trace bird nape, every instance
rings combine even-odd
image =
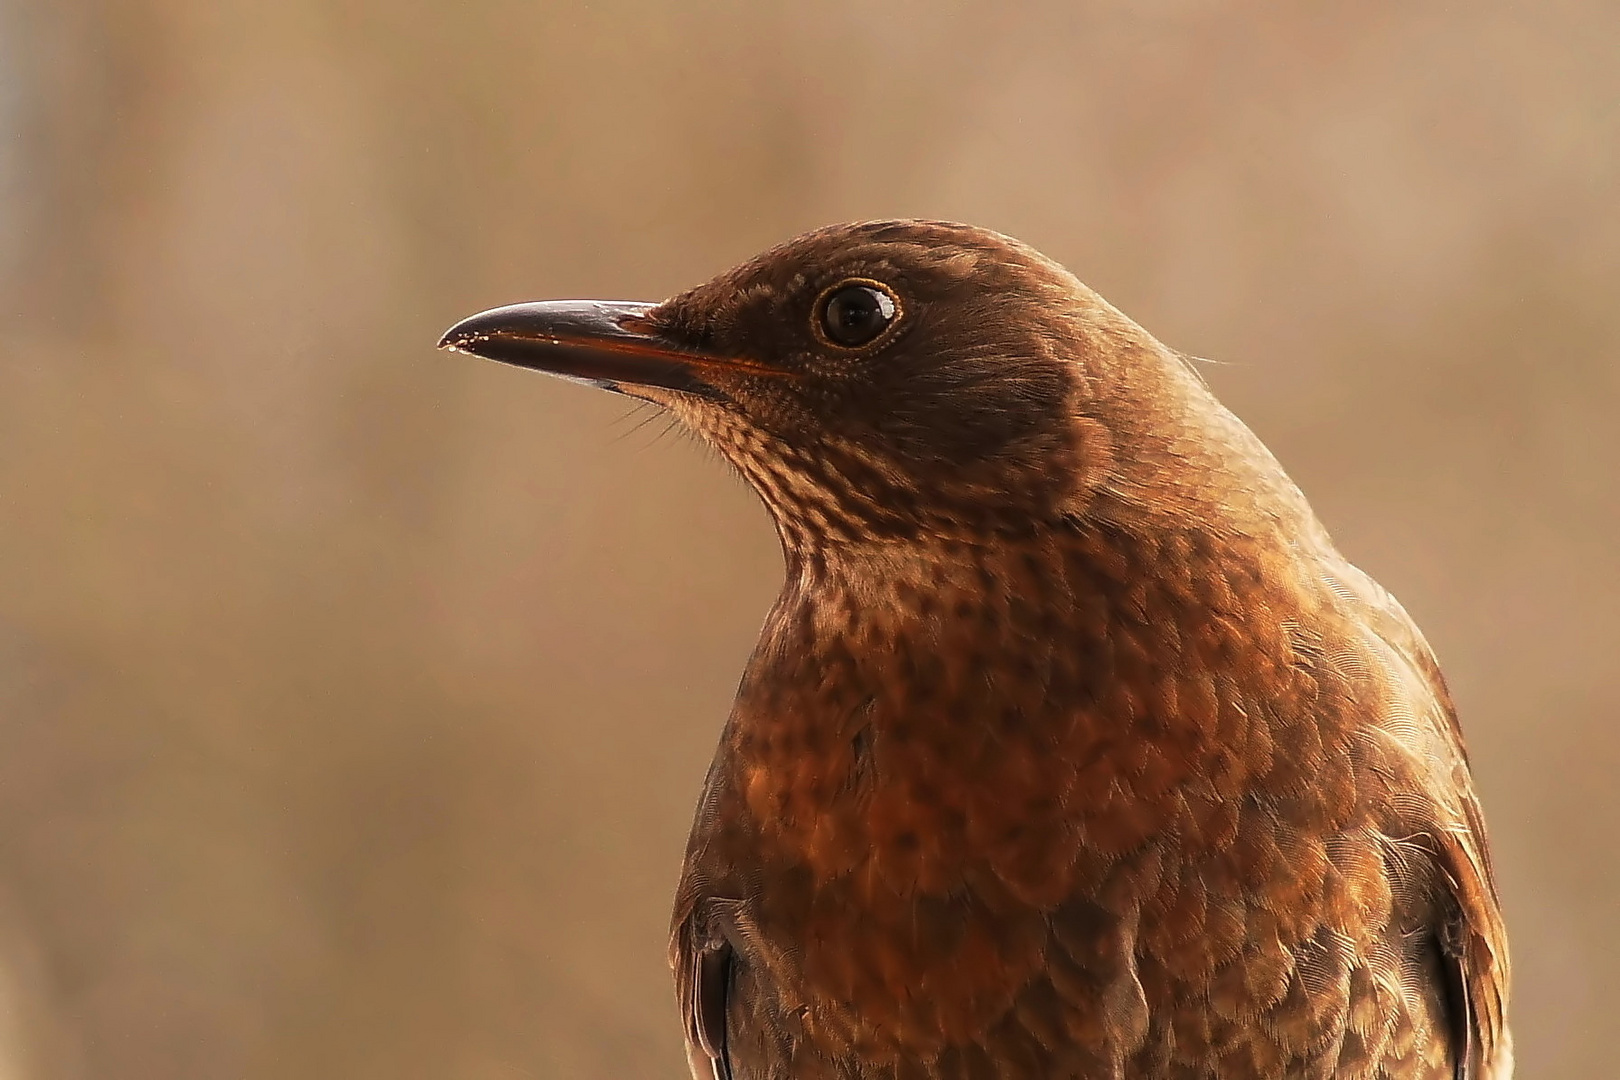
[[[1211,394],[1189,365],[1052,261],[1006,236],[949,222],[881,221],[825,228],[793,240],[664,303],[547,302],[492,309],[455,326],[441,346],[584,381],[661,405],[734,464],[767,506],[782,543],[787,577],[746,671],[697,809],[674,911],[670,954],[694,1077],[737,1080],[1334,1079],[1508,1080],[1508,957],[1482,821],[1451,700],[1429,646],[1397,601],[1342,557],[1274,457]]]

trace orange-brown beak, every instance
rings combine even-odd
[[[670,341],[644,316],[657,305],[638,302],[571,300],[518,304],[487,310],[457,323],[442,337],[438,347],[532,369],[614,391],[636,386],[658,387],[709,397],[717,396],[715,387],[703,376],[724,372],[769,375],[784,374],[750,360],[714,355]]]

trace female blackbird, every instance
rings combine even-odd
[[[1338,553],[1299,492],[1261,442],[1215,400],[1192,367],[1054,263],[1009,237],[950,223],[884,220],[813,231],[663,304],[560,302],[496,308],[453,327],[442,346],[581,380],[662,405],[734,464],[770,509],[783,549],[787,580],[748,665],[697,810],[674,913],[671,956],[694,1077],[724,1080],[1196,1080],[1509,1078],[1508,958],[1481,818],[1451,700],[1425,639],[1393,598]]]

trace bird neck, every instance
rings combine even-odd
[[[1293,554],[1262,538],[1157,522],[1124,525],[1089,519],[1056,523],[1016,538],[851,544],[790,559],[790,572],[742,684],[737,724],[793,724],[848,736],[864,724],[982,728],[987,717],[1014,734],[1040,741],[1049,729],[1072,726],[1077,715],[1096,717],[1097,737],[1114,737],[1137,724],[1163,729],[1215,723],[1202,709],[1174,709],[1175,684],[1165,690],[1172,705],[1161,709],[1116,700],[1123,684],[1187,683],[1179,689],[1206,697],[1225,660],[1220,649],[1233,637],[1245,652],[1287,649],[1274,639],[1287,607],[1297,602],[1299,565]],[[1175,670],[1147,670],[1151,656],[1176,656]]]

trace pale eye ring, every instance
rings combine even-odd
[[[865,279],[850,279],[823,292],[817,301],[813,322],[818,337],[839,348],[852,349],[864,347],[879,339],[898,320],[900,308],[894,293],[882,283]]]

